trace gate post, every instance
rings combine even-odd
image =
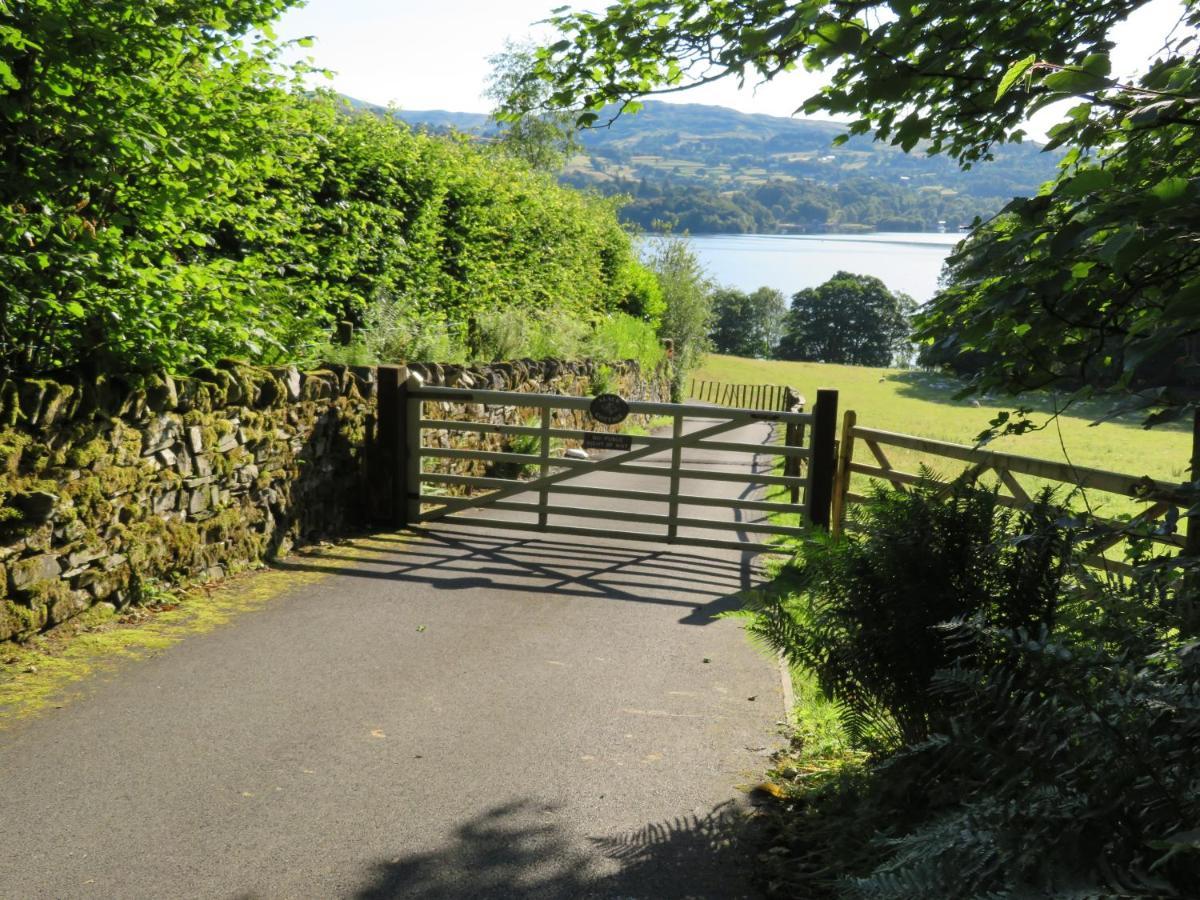
[[[841,535],[844,524],[846,501],[852,477],[851,466],[853,462],[854,444],[854,429],[856,425],[856,411],[849,410],[844,413],[836,479],[832,502],[832,533],[835,538]]]
[[[404,505],[406,488],[404,481],[406,447],[404,433],[402,387],[408,374],[406,367],[381,365],[377,369],[376,452],[377,465],[376,472],[377,482],[373,502],[376,518],[391,526],[404,525]]]
[[[398,497],[400,505],[398,509],[406,526],[414,525],[420,521],[421,504],[418,498],[421,484],[420,479],[422,465],[420,454],[422,400],[410,394],[422,386],[424,382],[421,376],[415,372],[410,372],[400,388],[398,410],[402,416],[403,450],[401,454]]]
[[[806,493],[806,515],[810,523],[825,530],[829,530],[834,478],[836,470],[836,422],[838,402],[838,391],[830,389],[819,389],[813,413],[813,428],[808,483]]]

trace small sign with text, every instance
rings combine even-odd
[[[610,433],[592,432],[584,436],[583,445],[584,449],[593,450],[608,450],[629,451],[632,447],[632,438],[628,435]]]

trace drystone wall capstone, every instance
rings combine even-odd
[[[184,378],[150,377],[135,385],[122,379],[9,381],[0,385],[0,640],[22,640],[91,611],[110,612],[148,596],[150,586],[221,577],[227,572],[287,553],[295,545],[360,530],[369,524],[381,474],[374,444],[378,374],[375,368],[332,366],[304,373],[292,368],[254,368],[229,361]],[[487,386],[494,389],[567,393],[587,392],[601,374],[626,396],[661,400],[668,395],[664,372],[644,379],[632,362],[601,370],[595,364],[529,360],[472,367],[413,365],[429,384]],[[487,421],[512,421],[509,408],[487,410]]]

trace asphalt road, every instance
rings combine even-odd
[[[736,621],[713,619],[761,577],[751,560],[735,552],[621,543],[619,525],[610,541],[449,526],[347,542],[323,557],[289,559],[281,567],[329,569],[328,576],[210,633],[196,636],[90,686],[82,699],[0,732],[0,898],[503,898],[749,898],[737,842],[745,803],[742,789],[762,775],[783,714],[779,672],[772,660],[750,646]],[[688,463],[745,471],[748,459],[688,450]],[[704,481],[684,485],[684,491],[740,493],[742,486]],[[645,476],[620,486],[655,490],[663,480]],[[753,426],[732,439],[765,439],[767,426]]]

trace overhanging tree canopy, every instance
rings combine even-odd
[[[608,103],[628,104],[636,96],[680,90],[721,77],[768,79],[797,66],[832,70],[830,84],[800,106],[805,113],[854,114],[850,134],[871,133],[906,149],[948,153],[966,167],[987,157],[995,143],[1020,140],[1028,115],[1059,99],[1077,101],[1052,133],[1051,147],[1070,146],[1058,177],[1033,198],[1015,200],[993,222],[980,229],[953,260],[955,283],[932,303],[919,323],[919,336],[949,354],[988,351],[973,386],[1017,390],[1053,385],[1103,386],[1169,416],[1197,406],[1196,358],[1187,352],[1200,326],[1200,221],[1195,200],[1200,199],[1200,61],[1198,0],[1186,0],[1183,17],[1141,77],[1131,83],[1111,75],[1111,28],[1145,3],[1140,0],[936,0],[927,4],[764,0],[620,0],[602,14],[562,11],[552,19],[564,38],[540,51],[537,75],[555,85],[550,104],[581,109],[580,124],[595,124]]]

